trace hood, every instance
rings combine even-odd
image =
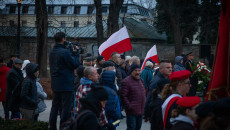
[[[32,63],[28,63],[25,69],[26,69],[26,75],[31,78],[35,78],[34,79],[36,78],[34,74],[38,69],[39,69],[37,64]]]
[[[0,69],[0,74],[8,73],[7,72],[11,69],[9,67],[5,66],[1,66]]]
[[[80,84],[85,85],[94,83],[89,79],[84,77],[83,77],[80,79]]]
[[[114,87],[116,73],[113,71],[105,71],[104,73],[103,71],[101,78],[102,78],[102,82],[104,86]]]
[[[188,117],[184,115],[179,114],[179,116],[175,118],[170,118],[170,123],[174,125],[175,124],[178,122],[185,122],[191,124],[193,126],[194,126],[194,122]]]
[[[24,70],[27,64],[31,62],[28,60],[24,60],[22,66],[21,70]]]
[[[180,61],[184,58],[181,56],[177,56],[175,59],[175,64],[181,64]]]

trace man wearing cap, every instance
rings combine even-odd
[[[127,122],[127,130],[139,130],[141,129],[142,121],[142,116],[144,112],[144,106],[146,98],[145,95],[145,90],[143,81],[140,77],[140,66],[136,64],[132,64],[130,70],[130,75],[127,77],[122,81],[122,86],[120,91],[120,95],[122,100],[123,106],[124,106],[127,117],[126,124]]]
[[[201,102],[200,97],[194,96],[192,97],[183,97],[177,100],[176,103],[178,106],[176,110],[175,108],[173,112],[172,113],[172,119],[171,117],[170,121],[173,126],[172,125],[172,130],[195,130],[194,125],[194,121],[198,120],[197,119],[197,115],[195,111],[197,106],[198,106],[200,102]]]
[[[6,92],[5,103],[5,107],[7,111],[11,111],[11,119],[18,118],[20,118],[20,113],[19,109],[20,99],[21,88],[21,84],[23,80],[23,75],[21,69],[23,61],[20,59],[16,59],[13,61],[13,65],[12,69],[9,70],[7,74],[7,85]],[[9,118],[9,115],[5,115],[8,116]]]
[[[162,100],[164,100],[164,103],[162,105],[162,116],[164,129],[171,129],[172,125],[170,124],[171,112],[173,109],[177,108],[177,104],[175,102],[183,96],[184,96],[189,92],[191,85],[189,79],[190,74],[191,76],[191,72],[187,70],[184,70],[180,71],[172,72],[169,77],[169,78],[171,81],[171,83],[166,87],[164,91],[165,91],[163,96],[161,97],[165,98],[165,97],[167,98]],[[166,94],[167,93],[169,94]]]

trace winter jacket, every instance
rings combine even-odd
[[[31,110],[35,110],[37,108],[38,102],[37,103],[38,99],[37,94],[36,77],[35,78],[34,74],[37,70],[38,69],[38,65],[33,63],[28,63],[26,69],[26,73],[27,75],[22,84],[21,97],[20,109],[21,108]]]
[[[117,84],[120,89],[122,81],[122,76],[121,71],[119,65],[118,65],[114,62],[112,60],[108,60],[114,63],[115,64],[116,74],[117,80]]]
[[[122,79],[125,79],[127,76],[127,74],[124,68],[120,67],[120,70],[122,75]]]
[[[180,71],[185,70],[185,69],[184,65],[179,62],[184,59],[183,58],[182,56],[177,56],[175,59],[175,63],[173,71]]]
[[[150,83],[153,78],[153,70],[151,68],[147,67],[145,67],[143,71],[141,73],[141,78],[142,78],[144,82],[145,88],[148,88],[150,85]]]
[[[122,86],[120,92],[121,97],[122,101],[123,104],[126,112],[126,114],[131,115],[142,115],[144,112],[144,107],[146,98],[145,95],[145,90],[143,80],[141,78],[137,79],[135,79],[131,76],[127,76],[122,82]]]
[[[161,106],[163,102],[161,98],[158,95],[158,97],[151,101],[150,106],[150,116],[151,130],[163,130],[163,125],[162,114],[162,110]]]
[[[10,69],[10,68],[4,65],[5,66],[1,66],[0,69],[0,80],[1,78],[0,83],[0,90],[1,88],[0,95],[0,102],[4,102],[5,101],[6,89],[6,81],[7,73]]]
[[[36,79],[37,92],[38,98],[38,102],[37,100],[38,104],[38,108],[35,110],[35,114],[38,114],[44,111],[45,111],[46,107],[47,107],[44,101],[45,98],[46,100],[47,96],[47,95],[44,91],[42,86],[39,82],[39,79]]]
[[[15,112],[19,112],[20,95],[21,89],[21,84],[23,80],[23,75],[20,69],[17,68],[13,66],[8,72],[7,75],[7,85],[5,99],[5,108],[8,110]]]
[[[56,43],[50,53],[49,58],[50,68],[51,80],[51,84],[52,90],[56,92],[67,91],[74,91],[74,69],[79,65],[78,54],[74,54],[69,51],[70,50],[65,49],[65,45],[60,44]]]
[[[13,66],[13,60],[11,60],[7,63],[7,67],[12,68]]]
[[[194,126],[193,128],[194,124],[193,121],[188,117],[184,115],[182,115],[180,114],[179,116],[175,118],[171,118],[170,121],[173,126],[172,125],[172,130],[195,130]]]
[[[115,75],[117,74],[113,71],[106,71],[102,73],[102,82],[104,87],[108,93],[108,98],[105,108],[105,113],[109,123],[113,123],[115,121],[119,119],[121,119],[121,114],[120,105],[119,101],[118,96],[115,90],[116,89],[114,84],[115,80]]]

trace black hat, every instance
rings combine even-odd
[[[97,58],[97,62],[99,62],[105,57],[103,56],[98,56]]]
[[[218,100],[214,106],[213,109],[213,113],[215,116],[222,117],[229,117],[230,115],[230,98],[223,98],[219,100]]]
[[[20,59],[15,59],[13,62],[13,63],[18,64],[23,64],[23,61]]]
[[[211,113],[213,109],[213,107],[216,102],[210,101],[208,102],[207,102],[199,104],[199,105],[196,109],[196,114],[201,117],[206,117],[211,114]]]
[[[94,97],[100,101],[103,101],[108,100],[108,93],[103,87],[99,85],[93,85],[95,84],[91,85],[91,89],[92,87],[91,92],[91,93]]]
[[[105,68],[111,66],[115,66],[115,64],[114,63],[110,61],[107,61],[103,63],[103,68]]]
[[[125,55],[120,55],[121,59],[124,59],[125,61]]]
[[[134,63],[134,64],[131,65],[129,74],[133,73],[131,72],[138,68],[140,69],[140,66]]]

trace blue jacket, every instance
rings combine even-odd
[[[184,65],[179,62],[184,59],[183,58],[182,56],[177,56],[175,59],[175,63],[173,71],[180,71],[185,70],[185,69]]]
[[[115,121],[119,119],[121,119],[121,114],[120,105],[119,101],[118,96],[115,90],[115,85],[114,85],[116,73],[113,71],[106,71],[102,73],[102,82],[104,87],[108,93],[109,96],[105,107],[105,113],[109,123],[113,123]]]
[[[150,83],[153,78],[153,70],[151,68],[147,67],[145,67],[141,73],[141,78],[143,79],[145,88],[150,86]]]
[[[74,91],[74,70],[79,64],[78,56],[77,54],[75,55],[65,48],[65,46],[57,43],[58,44],[55,44],[49,56],[50,69],[51,79],[51,85],[52,89],[54,92],[67,91]]]

